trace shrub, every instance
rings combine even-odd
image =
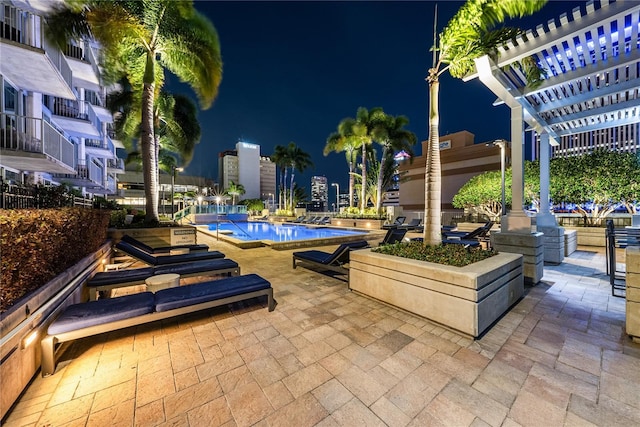
[[[413,242],[407,243],[403,242],[394,244],[381,246],[372,250],[374,252],[406,258],[453,266],[462,267],[491,257],[498,254],[494,249],[486,250],[479,248],[466,248],[462,245],[455,244],[431,246],[425,246],[420,242]]]
[[[0,312],[4,311],[25,295],[37,289],[85,257],[94,252],[105,242],[109,217],[109,211],[93,209],[61,208],[62,209],[14,210],[0,210],[0,250],[2,254],[0,261],[1,272],[0,301]]]

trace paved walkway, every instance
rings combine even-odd
[[[160,425],[183,426],[377,426],[563,426],[640,426],[640,345],[633,344],[624,333],[624,299],[611,297],[603,253],[583,246],[559,267],[546,267],[543,281],[535,287],[481,339],[474,341],[417,317],[348,291],[344,281],[302,268],[291,270],[291,251],[277,251],[266,248],[242,250],[214,241],[204,241],[240,263],[243,273],[258,273],[271,281],[279,304],[271,314],[261,301],[220,309],[74,342],[63,355],[55,376],[35,378],[6,420],[6,426],[143,426]]]

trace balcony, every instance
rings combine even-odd
[[[109,173],[113,173],[117,174],[124,173],[125,171],[124,159],[118,158],[114,158],[116,159],[108,159],[107,162],[107,172]]]
[[[0,141],[1,159],[0,163],[4,166],[24,171],[59,173],[73,173],[76,165],[74,144],[66,138],[50,124],[39,118],[28,117],[4,113],[0,113]]]
[[[83,187],[90,189],[99,190],[94,192],[99,192],[100,189],[104,189],[102,169],[92,161],[87,162],[84,160],[79,160],[74,173],[60,174],[53,174],[56,178],[73,186]]]
[[[84,138],[98,140],[103,138],[102,131],[102,121],[91,104],[86,101],[76,101],[55,97],[49,106],[53,115],[53,120],[70,135]],[[101,153],[96,154],[104,158],[109,154]],[[103,149],[107,147],[102,145],[95,148]]]
[[[72,72],[62,52],[48,44],[42,35],[42,18],[38,15],[10,5],[3,2],[0,12],[0,47],[2,59],[0,63],[0,72],[21,89],[68,98],[75,99],[72,89]]]

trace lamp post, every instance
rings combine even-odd
[[[219,240],[219,207],[221,199],[220,196],[216,196],[216,240]]]
[[[336,212],[339,211],[339,184],[337,183],[331,183],[331,186],[335,186],[336,188]]]
[[[492,142],[485,144],[491,147],[496,146],[500,147],[501,161],[501,194],[502,212],[502,216],[507,215],[506,206],[505,178],[506,158],[506,147],[509,142],[503,139],[499,139]]]
[[[174,218],[175,209],[174,200],[174,190],[176,175],[177,172],[181,172],[185,169],[182,167],[178,167],[172,166],[171,185],[171,215],[172,221]]]

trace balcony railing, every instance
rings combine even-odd
[[[125,168],[124,163],[124,159],[118,158],[116,159],[108,159],[107,161],[107,165],[109,169],[122,170],[123,172]]]
[[[75,149],[74,144],[57,131],[48,123],[39,118],[20,116],[12,114],[0,113],[0,146],[4,149],[28,153],[36,153],[45,154],[68,166],[75,168]]]
[[[54,115],[64,117],[88,121],[100,132],[102,131],[102,123],[92,105],[86,101],[74,101],[58,97],[54,97],[53,100],[52,112]]]
[[[3,3],[0,9],[0,37],[18,43],[38,48],[42,48],[42,37],[40,33],[34,29],[41,29],[41,17],[11,5]]]

